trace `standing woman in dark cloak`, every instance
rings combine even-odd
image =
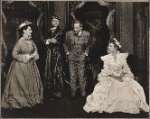
[[[45,79],[44,83],[45,89],[45,93],[47,97],[52,99],[54,98],[58,98],[62,97],[63,90],[64,86],[63,80],[64,76],[64,63],[63,52],[64,54],[63,45],[64,37],[63,32],[59,27],[60,18],[56,16],[52,16],[51,23],[50,31],[46,37],[44,41],[46,45],[47,51],[46,61],[45,70]]]

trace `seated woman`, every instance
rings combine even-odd
[[[134,76],[132,72],[131,72],[127,63],[127,59],[128,55],[127,53],[120,53],[119,50],[121,47],[120,43],[114,38],[111,38],[107,50],[109,54],[101,57],[102,61],[104,62],[104,66],[100,73],[98,75],[98,81],[99,81],[96,85],[92,94],[90,94],[87,98],[86,103],[83,108],[86,112],[98,112],[100,113],[105,112],[110,113],[117,112],[121,112],[135,114],[140,113],[141,110],[147,112],[149,112],[149,107],[147,103],[146,102],[144,91],[140,84],[136,81],[134,80]]]
[[[15,44],[12,55],[13,56],[13,60],[11,65],[7,76],[6,83],[2,97],[2,108],[16,108],[31,107],[35,106],[35,105],[43,102],[43,88],[39,72],[35,61],[39,58],[39,55],[38,55],[36,46],[31,38],[32,33],[31,24],[30,22],[26,21],[20,25],[18,30],[20,37],[16,44]]]

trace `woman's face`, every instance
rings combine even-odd
[[[51,24],[53,27],[58,27],[59,25],[59,20],[55,19],[52,19]]]
[[[108,54],[109,53],[113,53],[113,52],[117,51],[117,49],[114,45],[113,43],[109,43],[107,49]]]
[[[24,35],[31,36],[32,32],[32,30],[30,26],[28,26],[27,29],[23,30]]]

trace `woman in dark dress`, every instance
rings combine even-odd
[[[46,90],[46,95],[47,97],[52,99],[54,98],[58,98],[62,97],[63,89],[64,85],[63,82],[64,74],[63,63],[64,65],[63,58],[63,40],[64,42],[63,32],[59,27],[59,21],[60,19],[56,16],[52,16],[51,22],[51,26],[50,31],[44,41],[46,45],[47,49],[46,63],[45,70],[45,78],[44,85]]]
[[[18,108],[31,107],[35,106],[35,105],[43,102],[43,88],[39,72],[35,61],[39,58],[39,55],[38,55],[36,46],[32,39],[31,34],[32,34],[31,23],[27,21],[26,21],[20,25],[18,30],[20,35],[20,37],[16,44],[15,44],[12,55],[13,56],[13,60],[8,73],[5,87],[4,92],[2,98],[2,108]]]

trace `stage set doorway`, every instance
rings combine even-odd
[[[80,19],[83,23],[84,29],[88,30],[94,38],[99,39],[96,41],[98,46],[102,46],[102,50],[97,49],[101,47],[95,48],[93,52],[100,51],[96,53],[92,53],[95,59],[102,55],[106,54],[106,46],[110,37],[111,36],[115,36],[122,44],[125,49],[133,56],[129,62],[131,64],[131,68],[137,78],[136,78],[144,87],[148,92],[148,81],[149,83],[148,74],[149,69],[148,66],[148,41],[149,37],[148,33],[149,19],[149,3],[132,3],[123,2],[125,3],[117,2],[101,2],[71,1],[35,1],[31,2],[23,1],[18,1],[7,3],[3,0],[2,5],[3,11],[8,19],[6,24],[3,23],[3,30],[4,38],[6,42],[8,49],[11,52],[15,42],[16,38],[16,33],[17,27],[24,19],[29,19],[35,23],[35,26],[38,25],[38,30],[36,27],[35,30],[39,31],[35,35],[37,40],[36,42],[42,54],[44,49],[40,41],[47,33],[49,29],[49,23],[51,15],[59,15],[62,19],[60,25],[63,30],[67,31],[71,29],[72,20],[76,18]],[[96,66],[97,70],[95,76],[99,72],[101,67],[100,68]],[[43,68],[41,65],[38,67]],[[40,62],[43,62],[42,58]],[[10,64],[10,61],[7,62]],[[12,58],[8,58],[9,60]],[[40,70],[43,71],[43,69]],[[43,63],[38,63],[41,64]]]
[[[104,2],[106,3],[98,2],[86,2],[74,1],[70,2],[67,2],[66,15],[66,28],[67,30],[71,29],[72,20],[76,18],[81,20],[83,23],[84,28],[90,32],[93,36],[96,36],[95,32],[96,30],[98,31],[106,25],[105,33],[102,32],[98,33],[99,35],[97,42],[99,41],[98,46],[100,46],[99,42],[100,43],[106,48],[107,38],[108,40],[111,36],[115,36],[121,43],[123,47],[123,52],[129,52],[128,63],[131,69],[135,76],[135,80],[136,80],[143,86],[148,98],[149,92],[149,68],[148,63],[149,51],[148,47],[149,35],[148,33],[149,29],[149,9],[148,11],[149,6],[148,2],[146,3],[127,2],[123,3],[119,2]],[[102,51],[97,57],[104,54],[106,53]],[[104,39],[105,43],[101,42],[102,39]],[[97,23],[97,18],[100,18]],[[98,72],[101,69],[97,69]],[[108,27],[109,33],[107,30]],[[103,23],[103,25],[100,24]],[[107,36],[105,35],[108,34]],[[98,49],[97,50],[99,53]],[[97,54],[96,52],[95,55]]]

